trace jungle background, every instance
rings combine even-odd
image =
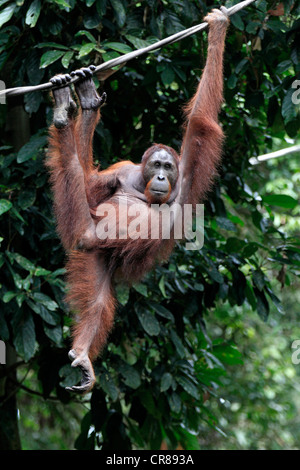
[[[33,92],[0,105],[1,139],[0,221],[1,249],[1,283],[0,338],[7,346],[7,365],[0,365],[0,449],[158,449],[163,448],[204,449],[299,449],[300,427],[300,366],[292,360],[292,342],[300,338],[299,311],[300,226],[299,197],[299,152],[252,166],[250,158],[299,143],[299,97],[293,84],[300,72],[300,9],[298,0],[273,1],[257,0],[254,4],[233,16],[226,41],[225,64],[225,99],[220,118],[226,136],[222,168],[216,185],[205,204],[205,242],[201,251],[187,251],[184,244],[179,244],[167,264],[159,266],[138,285],[118,287],[118,308],[114,329],[107,348],[96,364],[97,384],[92,393],[80,398],[64,389],[78,380],[78,371],[71,368],[68,356],[72,315],[64,303],[64,254],[55,230],[52,208],[52,197],[44,165],[47,143],[47,130],[52,118],[51,101],[47,92]],[[46,0],[0,0],[0,77],[7,87],[31,85],[47,82],[51,76],[91,64],[98,64],[201,22],[208,10],[221,4],[193,0]],[[181,140],[182,106],[192,96],[205,63],[208,32],[202,32],[128,63],[109,77],[100,76],[96,85],[109,96],[94,141],[95,158],[104,167],[123,158],[139,162],[145,149],[153,142],[161,142],[179,149]]]

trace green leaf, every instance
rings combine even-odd
[[[232,74],[226,81],[227,87],[230,89],[234,89],[237,83],[238,79],[236,75],[234,74]]]
[[[248,258],[252,256],[253,254],[257,253],[258,249],[259,249],[260,245],[254,242],[251,242],[245,246],[242,251],[242,256],[246,258]]]
[[[94,29],[98,28],[98,27],[101,22],[101,16],[97,13],[94,12],[93,14],[88,13],[84,16],[83,20],[83,24],[86,29]]]
[[[195,282],[193,286],[196,291],[203,292],[204,290],[204,285],[200,283],[196,282]]]
[[[58,43],[52,42],[42,42],[36,45],[35,44],[35,48],[43,48],[48,47],[52,49],[60,49],[64,51],[69,51],[69,48],[66,46],[62,45]]]
[[[112,401],[116,401],[118,399],[119,395],[119,391],[115,384],[114,383],[112,377],[107,371],[100,375],[100,385],[104,391],[105,393],[111,397]]]
[[[126,11],[121,1],[119,0],[110,0],[110,2],[112,6],[115,13],[116,22],[121,29],[124,25],[126,20]]]
[[[93,43],[97,44],[97,42],[93,35],[88,31],[84,30],[82,30],[78,31],[75,35],[75,37],[86,36],[90,41],[91,42],[95,42]]]
[[[94,450],[94,445],[93,441],[94,441],[93,433],[89,434],[90,428],[91,430],[92,420],[92,414],[90,410],[84,417],[81,423],[81,432],[75,442],[75,449],[80,450]]]
[[[3,199],[1,199],[0,202],[0,215],[1,215],[6,212],[10,210],[12,206],[12,203],[10,201]]]
[[[68,2],[65,0],[51,0],[55,3],[61,7],[65,10],[69,10],[70,7],[71,9],[69,2]]]
[[[267,226],[267,221],[262,215],[259,211],[256,210],[252,212],[252,219],[255,226],[264,233],[266,232]]]
[[[16,7],[16,4],[12,4],[4,8],[0,13],[0,28],[7,22],[10,20],[13,15],[14,12]]]
[[[53,326],[61,324],[60,323],[60,316],[58,313],[49,311],[44,305],[39,305],[39,312],[38,312],[42,319],[48,324]]]
[[[41,1],[39,0],[34,0],[31,4],[26,14],[25,21],[25,23],[31,27],[31,28],[35,26],[39,17],[41,9]]]
[[[18,293],[11,291],[7,291],[9,292],[6,292],[2,298],[3,302],[5,303],[9,303],[17,294]]]
[[[17,287],[17,289],[21,290],[23,287],[23,282],[21,276],[17,273],[11,269],[11,273],[16,287]]]
[[[31,92],[26,94],[24,98],[25,108],[26,112],[31,113],[29,114],[34,113],[38,111],[39,107],[42,102],[42,93],[38,91],[34,92]]]
[[[279,313],[284,314],[285,312],[282,304],[280,300],[269,287],[266,287],[266,291],[270,297],[273,302]]]
[[[166,299],[167,296],[165,288],[165,279],[164,275],[163,275],[160,280],[158,285],[161,292]]]
[[[167,35],[170,35],[184,30],[184,25],[181,21],[179,16],[169,8],[165,8],[164,13],[164,22],[166,29]]]
[[[110,42],[103,44],[103,46],[106,49],[111,49],[124,54],[131,52],[132,52],[132,48],[128,45],[123,43],[114,42]]]
[[[125,35],[126,39],[133,44],[134,48],[137,49],[141,49],[147,47],[152,44],[156,42],[157,42],[158,39],[156,38],[149,38],[146,40],[141,39],[137,37],[130,35]]]
[[[251,34],[255,34],[257,30],[261,25],[262,24],[256,21],[251,21],[247,24],[246,28],[246,32]]]
[[[207,350],[204,350],[203,353],[210,369],[216,366],[215,365],[216,363],[217,367],[221,369],[225,367],[224,366],[222,362],[220,361],[218,357]]]
[[[149,304],[155,311],[156,313],[165,318],[172,321],[173,323],[175,320],[173,314],[167,309],[163,306],[154,302],[151,301]]]
[[[31,137],[31,138],[19,151],[17,155],[17,162],[19,163],[23,163],[28,160],[32,158],[37,156],[38,151],[45,146],[47,141],[47,137],[43,135],[35,135]]]
[[[127,303],[129,299],[129,297],[130,291],[129,286],[122,284],[117,284],[115,288],[116,294],[117,299],[119,303],[123,306],[125,306]]]
[[[241,226],[242,227],[244,227],[245,223],[241,218],[236,215],[230,214],[232,213],[227,213],[227,218],[236,225],[237,224]]]
[[[242,31],[244,30],[244,23],[239,13],[236,13],[230,17],[230,22],[231,22],[233,26]]]
[[[257,312],[260,317],[265,321],[267,320],[269,312],[269,305],[265,295],[264,292],[256,288],[254,288],[254,292],[256,296],[257,304]]]
[[[13,259],[24,269],[30,272],[33,272],[36,268],[36,266],[30,261],[21,255],[17,253],[12,253]]]
[[[233,280],[232,287],[230,288],[230,292],[231,296],[234,296],[236,304],[240,306],[241,305],[242,305],[245,299],[245,295],[246,281],[245,275],[239,270],[235,268],[232,272],[232,276]]]
[[[235,237],[229,237],[226,242],[226,245],[225,245],[227,253],[239,253],[244,248],[246,244],[245,241]]]
[[[27,306],[28,305],[31,309],[32,311],[38,314],[40,314],[40,306],[41,308],[40,304],[35,304],[32,300],[28,299],[26,299]]]
[[[219,272],[216,266],[215,267],[214,265],[208,268],[207,267],[207,271],[210,277],[215,281],[220,284],[221,284],[224,282],[224,278],[222,274],[220,273]]]
[[[147,285],[139,283],[134,283],[132,286],[135,290],[145,297],[149,296],[148,295]]]
[[[40,68],[45,68],[49,66],[51,64],[55,62],[61,58],[64,54],[64,52],[63,51],[55,50],[50,50],[52,51],[48,51],[43,54],[40,61]]]
[[[183,69],[177,66],[173,65],[172,66],[172,67],[175,72],[178,76],[183,82],[186,82],[187,78],[186,74],[184,70],[181,70]]]
[[[102,55],[102,57],[105,63],[106,62],[110,60],[114,59],[120,56],[120,54],[115,51],[110,51],[112,52],[106,52],[106,53]]]
[[[254,270],[252,277],[253,275],[253,280],[255,284],[260,291],[264,288],[265,284],[265,280],[263,272],[260,270],[256,270],[255,272]]]
[[[164,85],[167,86],[171,84],[174,80],[175,79],[175,75],[174,71],[172,67],[168,65],[166,65],[161,75],[161,78]]]
[[[108,5],[107,6],[108,1],[106,0],[97,0],[96,6],[98,13],[102,16],[104,16],[106,12]],[[90,3],[95,1],[94,0],[87,0],[89,4]]]
[[[300,250],[296,247],[290,246],[289,249],[286,249],[285,252],[289,259],[290,260],[298,262],[300,262]]]
[[[199,399],[199,392],[196,386],[189,380],[185,377],[176,377],[176,381],[181,385],[186,392],[194,398],[197,399]]]
[[[51,299],[51,298],[44,294],[40,292],[37,292],[33,294],[33,299],[39,303],[40,303],[46,307],[51,311],[55,311],[58,307],[57,303]]]
[[[63,56],[61,62],[63,66],[63,67],[67,69],[69,66],[74,54],[74,51],[67,51]]]
[[[178,394],[174,392],[170,395],[167,396],[168,400],[171,411],[177,414],[180,413],[181,407],[181,400]]]
[[[280,22],[279,18],[273,18],[275,17],[271,18],[270,18],[267,23],[267,27],[269,28],[276,33],[285,32],[288,28],[288,26],[281,21]]]
[[[11,210],[12,214],[18,218],[20,220],[26,225],[28,225],[28,224],[25,220],[17,210],[15,207],[12,207]]]
[[[291,121],[296,118],[298,113],[299,113],[300,107],[299,103],[294,103],[295,100],[293,98],[294,92],[295,94],[295,89],[291,88],[286,93],[283,99],[281,112],[284,120],[285,124]]]
[[[27,361],[32,358],[35,352],[35,343],[36,339],[34,323],[32,315],[27,313],[20,318],[17,325],[17,328],[15,328],[14,345],[18,354],[23,357],[25,361]]]
[[[133,389],[137,389],[141,384],[141,380],[140,375],[136,369],[132,366],[124,362],[119,366],[119,371],[122,375],[125,380],[124,381],[126,385]]]
[[[52,272],[49,276],[49,277],[54,278],[59,277],[57,276],[65,275],[66,273],[66,269],[64,268],[60,268]]]
[[[234,365],[243,364],[242,355],[236,347],[236,346],[229,344],[223,344],[218,346],[214,346],[214,347],[213,351],[215,356],[223,363],[230,365]]]
[[[245,290],[246,297],[248,301],[251,306],[253,311],[257,310],[256,309],[257,303],[256,298],[253,291],[252,285],[247,281],[246,287]]]
[[[23,289],[27,291],[29,291],[31,286],[32,281],[32,277],[31,273],[24,279],[23,280]]]
[[[51,272],[51,271],[45,269],[41,267],[37,267],[34,272],[34,275],[37,276],[46,276],[52,273]]]
[[[63,345],[63,333],[61,325],[57,325],[53,326],[46,323],[46,322],[43,324],[43,328],[45,333],[58,347],[62,347]]]
[[[216,221],[219,227],[228,231],[232,231],[236,232],[237,231],[235,225],[228,219],[224,217],[216,217]]]
[[[79,53],[77,57],[79,59],[87,55],[94,50],[97,46],[96,47],[95,43],[87,43],[80,47]]]
[[[184,447],[185,449],[194,450],[200,450],[201,446],[197,435],[192,434],[185,429],[180,427],[179,431],[180,435],[180,441]]]
[[[157,336],[160,332],[160,326],[158,321],[153,314],[152,314],[143,307],[138,304],[135,306],[135,310],[141,324],[146,332],[147,333],[151,336]]]
[[[164,373],[161,379],[161,382],[160,391],[163,392],[167,391],[170,387],[173,379],[171,374],[167,372],[165,373]]]
[[[263,196],[262,198],[263,202],[264,202],[268,204],[285,208],[289,209],[293,209],[298,206],[298,201],[292,197],[288,195],[278,194],[270,194],[272,195]]]
[[[241,60],[238,64],[235,69],[235,72],[238,76],[243,69],[247,68],[244,66],[249,64],[249,62],[248,58],[245,58]]]
[[[25,300],[26,296],[27,295],[23,292],[22,292],[18,294],[17,293],[16,300],[17,304],[20,309],[22,305],[24,300]],[[24,280],[23,282],[23,287],[24,285]],[[26,284],[25,287],[23,288],[26,288]]]
[[[144,390],[142,394],[140,394],[140,400],[143,406],[147,411],[147,412],[153,416],[157,419],[159,419],[159,416],[160,412],[155,403],[152,394],[149,390]]]
[[[177,334],[174,330],[171,330],[171,332],[170,337],[175,347],[175,349],[178,354],[181,358],[184,358],[185,356],[185,349],[183,345],[181,340]]]
[[[281,73],[285,72],[285,71],[289,70],[289,69],[292,65],[292,61],[290,60],[286,60],[279,63],[276,68],[276,72],[280,74]]]

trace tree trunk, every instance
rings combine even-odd
[[[2,365],[0,370],[4,377],[0,379],[0,450],[21,450],[21,445],[18,426],[17,407],[16,392],[15,394],[16,386],[16,369],[13,368],[8,374],[7,370],[16,363],[16,354],[13,348],[7,345],[6,354],[6,365]]]
[[[0,450],[21,450],[21,444],[18,426],[18,415],[16,391],[17,375],[17,371],[14,366],[17,360],[16,353],[12,346],[6,343],[6,364],[0,366]],[[13,147],[16,152],[30,139],[29,117],[23,108],[23,98],[7,99],[7,117],[6,134]]]

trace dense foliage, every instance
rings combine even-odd
[[[282,3],[259,1],[232,17],[225,58],[225,101],[220,118],[226,135],[223,163],[218,183],[205,205],[205,244],[199,252],[187,251],[184,244],[177,247],[168,264],[157,267],[140,285],[117,287],[119,305],[115,326],[106,350],[96,364],[97,384],[91,396],[76,398],[63,388],[78,381],[78,371],[71,368],[67,355],[72,317],[64,304],[64,254],[56,234],[52,211],[52,199],[44,166],[48,126],[51,121],[51,104],[47,93],[34,92],[24,95],[25,114],[18,98],[0,107],[2,145],[0,161],[1,293],[0,338],[17,353],[18,381],[12,389],[19,399],[20,419],[25,446],[35,449],[35,444],[26,440],[26,426],[32,422],[25,410],[40,416],[32,435],[56,422],[61,434],[59,442],[46,442],[38,438],[41,448],[62,448],[74,445],[65,436],[74,421],[81,424],[75,444],[76,449],[159,449],[163,440],[169,448],[198,449],[209,429],[222,434],[218,395],[219,388],[230,382],[228,368],[238,370],[243,361],[242,348],[231,334],[207,334],[206,321],[215,317],[225,331],[231,319],[236,324],[236,311],[256,312],[262,320],[267,320],[270,309],[284,313],[278,292],[281,286],[293,285],[299,272],[300,250],[294,235],[299,228],[285,214],[295,217],[299,214],[295,179],[287,179],[294,171],[283,163],[275,174],[283,173],[289,183],[269,186],[264,183],[271,175],[271,164],[259,168],[248,163],[250,157],[288,146],[296,137],[300,127],[299,104],[292,102],[293,83],[300,70],[299,33],[299,2],[287,0]],[[0,1],[0,71],[6,87],[42,84],[57,72],[74,70],[84,65],[97,64],[150,43],[200,22],[213,3],[190,0],[168,1],[87,0],[9,1]],[[108,104],[103,109],[103,119],[97,128],[94,144],[96,157],[103,167],[120,159],[131,159],[138,162],[145,149],[154,141],[180,148],[182,106],[192,95],[205,62],[206,33],[201,33],[126,64],[108,78],[100,77],[99,86],[108,93]],[[0,436],[5,434],[14,415],[7,408],[4,373],[0,403]],[[41,402],[47,411],[40,413]]]

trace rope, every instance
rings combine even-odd
[[[112,68],[119,65],[123,64],[123,63],[160,48],[166,45],[183,39],[202,30],[207,28],[208,24],[206,21],[202,23],[172,35],[148,46],[131,52],[114,59],[112,59],[96,67],[94,74],[97,74],[97,72]],[[41,90],[46,90],[58,87],[49,82],[47,83],[41,84],[34,86],[28,86],[11,88],[0,91],[0,97],[4,95],[13,96],[21,95],[29,92]],[[226,8],[228,16],[231,16],[255,1],[256,0],[245,0],[227,9]],[[68,84],[74,83],[80,79],[78,77],[74,77]]]
[[[300,145],[295,145],[290,147],[266,154],[261,155],[257,157],[251,157],[248,162],[252,165],[260,164],[258,163],[271,159],[276,158],[290,154],[295,153],[299,153],[300,156]]]

